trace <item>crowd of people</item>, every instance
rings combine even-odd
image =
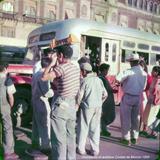
[[[32,79],[32,102],[33,110],[32,133],[32,144],[31,148],[27,149],[26,153],[32,156],[36,155],[38,150],[45,154],[50,155],[51,159],[57,160],[76,159],[76,153],[83,155],[89,154],[93,156],[98,156],[100,151],[99,152],[100,135],[107,136],[111,136],[107,126],[113,122],[116,117],[114,95],[115,91],[107,79],[107,75],[110,67],[110,65],[104,63],[99,66],[98,73],[93,72],[93,69],[89,59],[87,57],[83,57],[78,61],[79,67],[71,62],[73,51],[70,45],[63,45],[52,49],[47,49],[47,53],[38,64],[41,67],[35,69]],[[156,129],[160,122],[159,118],[160,118],[160,66],[154,66],[151,75],[148,72],[146,68],[145,62],[140,59],[138,54],[131,54],[127,60],[130,64],[131,68],[121,72],[115,77],[114,85],[122,88],[123,94],[120,105],[121,134],[122,132],[121,144],[129,145],[138,143],[139,134],[147,137],[150,136],[156,138],[158,132]],[[0,90],[2,94],[0,96],[0,111],[3,127],[4,139],[3,137],[4,159],[7,160],[14,160],[19,158],[14,151],[14,142],[12,124],[10,113],[10,107],[12,107],[14,103],[13,95],[16,91],[13,82],[7,77],[6,66],[0,63]],[[89,138],[90,146],[90,150],[86,152],[86,142]]]

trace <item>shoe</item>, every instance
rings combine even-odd
[[[40,152],[44,153],[42,154],[50,155],[51,153],[51,149],[49,148],[47,149],[41,149]]]
[[[90,155],[94,156],[98,156],[99,154],[99,152],[95,151],[90,151]]]
[[[87,155],[86,151],[82,151],[77,148],[76,150],[76,154],[77,153],[84,156],[85,155]]]
[[[137,144],[137,139],[133,138],[131,140],[132,145],[133,144]]]
[[[142,137],[146,137],[150,134],[147,133],[147,131],[143,131],[139,132],[139,135]]]
[[[40,151],[38,150],[34,150],[36,149],[28,148],[30,149],[26,149],[25,152],[27,154],[30,156],[35,157],[35,156],[39,156],[40,155]]]
[[[110,137],[111,135],[111,133],[106,130],[101,132],[101,136],[103,136]]]
[[[130,140],[122,139],[121,138],[120,143],[121,143],[127,146],[130,146],[131,144]]]
[[[9,154],[5,154],[4,156],[4,160],[18,160],[19,158],[19,156],[17,154],[13,153]]]

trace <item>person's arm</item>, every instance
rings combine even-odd
[[[79,107],[80,105],[80,104],[84,95],[85,91],[85,85],[84,81],[83,81],[77,95],[76,100],[78,102],[76,102]]]
[[[7,94],[9,103],[12,108],[14,104],[14,96],[13,95],[16,91],[15,87],[11,79],[9,77],[6,82],[7,90]]]
[[[14,98],[13,94],[9,93],[8,96],[8,100],[11,107],[13,107],[14,103]]]
[[[56,77],[56,73],[53,71],[55,70],[51,71],[50,72],[51,68],[54,68],[56,66],[57,60],[57,56],[54,54],[51,56],[52,60],[49,66],[47,67],[46,67],[41,79],[43,80],[41,81],[46,81],[50,80],[53,81]]]

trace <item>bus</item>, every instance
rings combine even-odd
[[[38,53],[43,51],[43,47],[48,47],[53,39],[59,40],[63,39],[67,37],[71,34],[76,36],[78,40],[76,43],[71,45],[74,51],[72,59],[73,61],[77,61],[80,57],[85,56],[89,56],[92,62],[96,61],[96,59],[98,63],[106,63],[110,64],[110,75],[115,75],[119,72],[129,67],[129,63],[125,61],[127,57],[130,53],[138,53],[146,62],[149,68],[149,70],[160,61],[160,36],[150,33],[129,28],[125,28],[120,26],[114,26],[103,23],[99,23],[94,21],[79,19],[68,19],[66,20],[51,22],[40,27],[34,30],[29,34],[27,43],[28,53],[26,57],[30,57],[30,61],[34,61]]]
[[[114,80],[114,76],[125,69],[130,67],[129,63],[126,60],[130,53],[138,53],[140,57],[144,59],[148,66],[148,70],[151,71],[152,67],[157,64],[158,65],[160,61],[160,36],[150,33],[145,32],[130,28],[126,28],[119,26],[114,26],[89,20],[77,19],[68,19],[66,20],[51,22],[40,27],[34,30],[29,34],[27,42],[28,54],[27,52],[26,58],[30,64],[34,64],[37,56],[39,56],[39,53],[43,54],[43,50],[45,47],[49,47],[53,39],[59,41],[64,39],[70,35],[74,35],[78,40],[70,45],[73,49],[73,54],[72,61],[76,63],[80,57],[87,56],[90,58],[93,67],[97,66],[102,63],[108,63],[110,66],[109,76],[108,77],[111,84]],[[120,100],[120,94],[116,94],[115,97],[116,104],[118,104]]]

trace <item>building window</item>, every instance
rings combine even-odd
[[[137,7],[137,0],[134,0],[133,2],[133,6],[136,7]]]
[[[83,5],[81,9],[81,12],[82,16],[87,16],[87,6],[85,5]]]
[[[26,6],[25,9],[25,14],[28,15],[32,16],[36,16],[36,8],[32,6]]]
[[[128,0],[128,5],[131,6],[132,6],[132,0]]]
[[[149,5],[149,10],[152,14],[153,6],[153,2],[150,2]]]
[[[6,37],[14,38],[15,36],[15,28],[6,26],[2,26],[1,31],[1,36]]]
[[[49,9],[48,18],[55,20],[56,20],[56,15],[54,11],[50,10]]]
[[[5,2],[7,3],[3,3],[2,8],[3,11],[9,12],[13,12],[13,4],[10,2]]]
[[[157,5],[158,4],[154,3],[153,8],[153,13],[156,14],[157,12]]]
[[[144,0],[144,10],[147,10],[147,0]]]
[[[140,0],[139,3],[139,8],[142,9],[143,9],[143,0]]]

